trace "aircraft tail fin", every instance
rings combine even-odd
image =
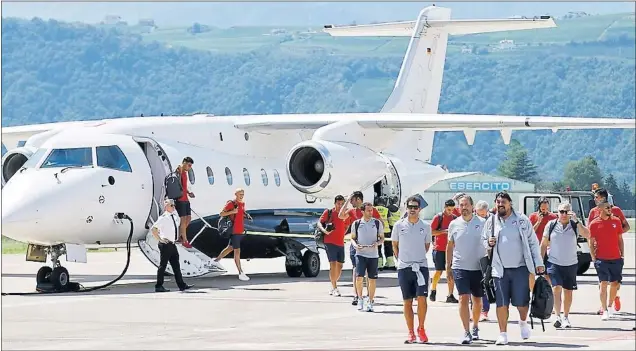
[[[397,22],[352,26],[325,26],[323,31],[333,36],[368,36],[391,37],[411,37],[398,77],[393,90],[380,112],[387,113],[414,113],[437,114],[442,86],[442,81],[449,35],[457,35],[557,27],[550,15],[532,18],[504,19],[452,20],[450,8],[430,6],[423,9],[415,21]],[[401,134],[400,140],[396,140],[393,149],[397,152],[404,153],[404,148],[412,149],[413,142],[417,140],[418,158],[425,160],[430,160],[433,144],[434,132],[413,132],[411,138]]]

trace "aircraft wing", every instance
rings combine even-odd
[[[387,129],[395,131],[408,130],[437,131],[463,131],[470,145],[474,140],[475,132],[479,130],[500,130],[505,142],[509,142],[513,130],[543,130],[548,129],[554,132],[560,129],[636,129],[636,120],[629,118],[596,118],[574,117],[528,116],[450,114],[372,113],[350,113],[348,114],[258,116],[241,118],[235,122],[235,127],[244,130],[255,131],[298,130],[317,129],[336,122],[354,121],[363,128],[372,129]]]
[[[31,136],[48,131],[62,129],[74,126],[87,126],[96,125],[104,122],[100,121],[70,121],[68,122],[63,122],[40,124],[29,125],[9,127],[3,127],[1,131],[2,142],[8,150],[10,150],[16,147],[20,141],[27,141]]]

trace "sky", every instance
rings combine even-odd
[[[98,23],[108,15],[117,15],[130,24],[135,24],[141,19],[152,18],[158,26],[168,27],[177,26],[188,26],[195,22],[220,27],[255,25],[282,26],[312,26],[328,24],[347,24],[355,22],[359,24],[377,21],[415,20],[420,10],[433,2],[253,2],[249,3],[239,2],[49,2],[28,2],[24,1],[8,2],[2,1],[2,17],[12,17],[53,19],[70,22]],[[635,12],[635,2],[437,2],[437,5],[452,8],[454,18],[504,18],[517,15],[529,16],[549,14],[555,16],[560,16],[570,11],[582,11],[592,14],[627,12]]]

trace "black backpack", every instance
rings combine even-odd
[[[324,247],[324,239],[325,235],[316,224],[316,227],[314,231],[314,238],[315,240],[317,245],[321,247]],[[327,227],[331,224],[332,226],[332,209],[328,209],[327,212],[327,219],[325,223],[321,222],[321,223],[326,230],[329,231]]]
[[[433,219],[434,221],[435,217],[437,217],[439,218],[438,223],[436,230],[439,231],[442,229],[443,219],[443,213],[439,212]],[[458,217],[453,214],[452,213],[453,220],[457,218]],[[433,236],[432,241],[434,242],[436,237],[437,236]]]
[[[231,214],[227,216],[223,216],[219,218],[218,224],[217,226],[219,235],[223,238],[225,239],[229,239],[233,233],[233,226],[234,222],[231,218]],[[231,201],[234,207],[233,209],[238,207],[237,203],[235,201]]]
[[[550,223],[548,234],[548,240],[550,240],[551,236],[551,234],[555,228],[558,222],[558,218],[557,220],[552,220],[552,223]],[[577,226],[574,221],[570,220],[570,224],[572,227],[574,231],[576,237],[578,238],[578,231]]]
[[[358,233],[359,227],[362,219],[357,219],[359,220],[354,221],[353,226],[354,224],[355,228],[356,234]],[[380,220],[377,220],[379,219],[373,217],[372,219],[374,220],[379,231],[380,227]],[[380,235],[380,233],[377,234],[377,238],[379,241]]]
[[[181,176],[177,171],[173,171],[165,177],[164,183],[166,192],[166,198],[176,200],[180,198],[183,194],[183,188],[181,182]]]
[[[544,320],[548,319],[551,317],[554,306],[554,297],[551,285],[543,275],[539,275],[536,280],[532,294],[532,298],[530,306],[530,313],[529,315],[532,329],[534,327],[533,322],[533,318],[538,318],[541,322],[543,331],[545,332]]]

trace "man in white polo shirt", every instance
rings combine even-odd
[[[157,273],[157,280],[155,288],[155,292],[167,292],[170,290],[163,288],[164,276],[165,272],[168,262],[169,262],[173,270],[176,282],[180,290],[183,291],[192,287],[184,282],[180,268],[179,255],[176,242],[179,238],[179,230],[180,218],[175,209],[175,204],[173,199],[166,199],[164,202],[164,212],[153,225],[151,229],[153,235],[158,242],[158,246],[160,253],[160,264]]]

